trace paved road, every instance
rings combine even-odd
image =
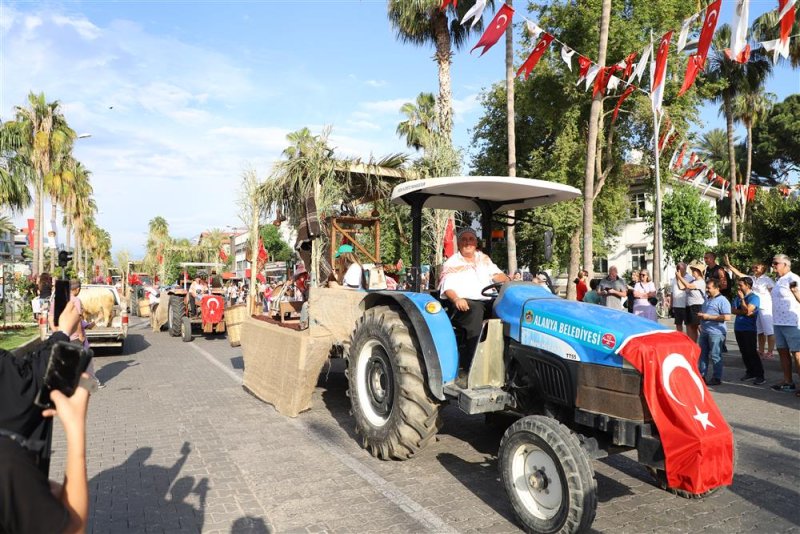
[[[518,532],[510,507],[498,479],[495,455],[502,432],[484,424],[482,417],[467,417],[451,406],[444,409],[445,426],[435,442],[410,462],[383,462],[370,457],[355,441],[341,362],[336,361],[321,374],[311,410],[292,420],[279,414],[241,389],[242,351],[230,347],[225,339],[196,338],[188,344],[162,333],[151,333],[143,323],[132,325],[124,355],[101,355],[95,360],[98,376],[108,385],[91,399],[89,418],[88,455],[92,513],[90,533],[157,532]],[[687,501],[656,489],[631,454],[594,462],[600,501],[593,529],[598,532],[791,532],[800,526],[800,399],[737,381],[743,370],[735,352],[726,359],[726,383],[713,391],[738,441],[738,464],[734,485],[702,501]],[[64,436],[56,433],[52,475],[59,478],[63,470]],[[768,363],[768,384],[779,379],[777,362]]]

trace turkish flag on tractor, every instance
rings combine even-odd
[[[454,255],[455,251],[455,242],[454,221],[453,217],[450,217],[447,222],[444,237],[444,255],[445,259],[446,259]]]
[[[512,20],[514,12],[514,9],[507,4],[504,4],[494,17],[484,33],[481,37],[476,45],[472,48],[470,52],[474,51],[476,48],[483,47],[483,51],[481,52],[480,56],[484,55],[501,37]]]
[[[651,87],[652,109],[655,114],[661,109],[663,98],[663,93],[667,68],[667,60],[670,42],[674,30],[670,30],[661,38],[658,49],[653,78],[651,81]]]
[[[697,371],[697,363],[700,350],[685,334],[677,332],[659,332],[627,340],[618,352],[643,375],[642,390],[660,437],[665,456],[665,466],[668,486],[695,494],[700,494],[719,486],[732,484],[733,474],[733,439],[732,432]]]
[[[717,0],[707,7],[705,16],[699,39],[697,52],[689,57],[683,84],[678,94],[679,97],[686,92],[693,84],[697,75],[704,67],[706,59],[714,32],[718,22],[720,5],[722,0]]]
[[[527,79],[555,37],[545,32],[529,56],[516,73],[516,77],[519,77],[522,72],[525,79]]]

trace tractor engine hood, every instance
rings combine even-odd
[[[645,334],[672,330],[652,321],[624,312],[597,305],[565,300],[551,293],[544,287],[528,282],[510,282],[502,287],[494,304],[494,314],[506,324],[508,336],[521,344],[535,347],[564,359],[617,367],[623,367],[623,358],[616,352],[627,339]]]

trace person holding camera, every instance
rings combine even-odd
[[[800,375],[800,289],[799,285],[800,277],[791,271],[791,260],[785,254],[780,254],[773,257],[772,267],[779,277],[776,281],[772,293],[774,331],[775,337],[775,344],[780,357],[781,368],[783,373],[783,383],[771,386],[773,390],[788,392],[795,391],[796,395],[800,397],[800,392],[798,392],[792,379],[792,364],[794,360],[795,370]]]
[[[85,452],[86,419],[89,391],[83,387],[77,387],[73,395],[69,397],[55,389],[49,395],[54,407],[41,411],[33,404],[34,398],[42,387],[45,365],[51,349],[56,342],[67,342],[79,324],[80,318],[73,304],[69,302],[59,318],[59,330],[50,337],[43,348],[35,353],[20,357],[3,352],[0,368],[0,461],[0,533],[23,533],[34,532],[65,533],[84,532],[89,512],[89,496]],[[64,482],[60,484],[47,480],[47,465],[42,460],[50,455],[42,449],[50,445],[45,435],[51,432],[45,418],[58,417],[64,428],[67,446]],[[36,431],[46,427],[45,433]],[[83,379],[89,379],[85,373]]]

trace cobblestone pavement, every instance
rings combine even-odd
[[[230,347],[226,340],[196,336],[191,344],[163,333],[152,333],[144,323],[132,324],[124,355],[100,355],[94,360],[99,378],[108,385],[92,398],[89,415],[88,460],[91,497],[91,533],[159,532],[515,532],[519,530],[499,480],[495,455],[503,431],[485,424],[483,418],[463,415],[453,405],[444,409],[444,426],[437,440],[412,461],[385,462],[374,459],[360,447],[354,436],[341,360],[336,360],[321,374],[311,410],[291,420],[241,389],[242,351]],[[738,441],[738,465],[733,485],[703,500],[686,500],[658,490],[632,455],[625,454],[594,462],[600,496],[594,530],[598,532],[796,532],[800,523],[800,398],[738,382],[743,369],[737,352],[726,356],[725,383],[713,392]],[[64,439],[59,430],[55,436],[52,476],[57,479],[63,472]],[[778,363],[768,361],[768,384],[779,380]]]

